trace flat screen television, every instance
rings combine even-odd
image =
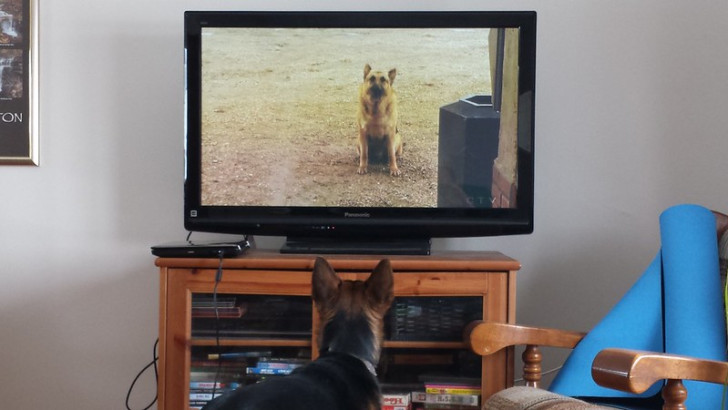
[[[287,236],[283,252],[429,253],[430,238],[527,234],[533,231],[534,187],[534,104],[536,48],[536,13],[531,11],[495,12],[285,12],[191,11],[185,12],[185,156],[184,221],[186,230],[251,235]]]

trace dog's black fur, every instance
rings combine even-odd
[[[328,263],[323,258],[317,258],[312,277],[312,295],[320,317],[319,358],[311,363],[296,370],[289,376],[269,379],[260,383],[243,387],[217,398],[206,405],[203,410],[379,410],[381,406],[381,394],[374,370],[379,358],[383,333],[383,318],[393,299],[393,277],[390,263],[387,259],[380,262],[366,281],[342,281]]]

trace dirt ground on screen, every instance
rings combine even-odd
[[[426,33],[382,30],[290,31],[243,32],[227,29],[203,34],[203,204],[228,205],[325,206],[357,207],[362,206],[435,207],[437,203],[438,120],[440,107],[472,94],[490,94],[490,78],[487,49],[487,30],[452,30]],[[358,175],[356,112],[358,89],[366,62],[377,70],[398,69],[394,85],[399,101],[399,129],[405,144],[400,164],[401,177],[391,177],[386,164],[370,166],[368,174]]]

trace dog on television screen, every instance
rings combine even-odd
[[[381,394],[375,371],[379,358],[383,336],[383,319],[393,299],[393,276],[389,259],[381,260],[367,280],[342,280],[324,258],[316,258],[312,277],[312,296],[320,318],[318,359],[293,371],[289,376],[268,379],[259,383],[242,387],[219,397],[208,403],[202,410],[379,410],[381,406]]]
[[[397,73],[396,69],[392,69],[387,73],[380,71],[373,71],[370,65],[366,64],[364,70],[364,79],[359,88],[358,125],[358,147],[359,161],[358,174],[367,174],[371,151],[376,148],[383,149],[388,160],[390,175],[398,177],[401,173],[397,165],[397,159],[402,153],[402,140],[398,130],[398,106],[396,94],[392,86]]]

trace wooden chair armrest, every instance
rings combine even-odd
[[[556,347],[573,349],[587,333],[560,330],[556,329],[529,327],[501,323],[478,321],[474,321],[465,329],[464,338],[472,351],[480,355],[489,355],[507,347],[518,345],[530,345]]]
[[[669,354],[620,349],[604,349],[595,357],[592,367],[592,376],[597,384],[606,387],[637,394],[642,393],[655,383],[661,380],[694,380],[722,384],[728,379],[728,362],[723,362]]]
[[[538,346],[559,347],[573,349],[585,335],[585,333],[543,328],[528,327],[509,324],[479,321],[474,321],[467,326],[464,332],[464,339],[472,351],[482,356],[492,354],[506,348],[518,345],[527,345],[522,355],[523,365],[523,378],[527,386],[539,387],[542,376],[542,356]]]

